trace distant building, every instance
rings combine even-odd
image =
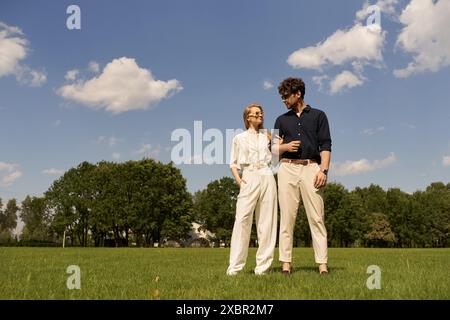
[[[192,229],[189,234],[190,238],[186,241],[185,245],[189,247],[214,247],[215,243],[215,234],[201,227],[203,226],[198,223],[194,222],[192,224]]]

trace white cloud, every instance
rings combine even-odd
[[[143,144],[140,149],[134,152],[135,153],[141,155],[146,155],[150,156],[155,157],[159,156],[161,149],[161,148],[159,145],[153,148],[151,144]]]
[[[119,139],[117,139],[117,138],[113,136],[114,137],[110,137],[108,143],[110,147],[112,147],[116,145],[118,143]]]
[[[446,0],[433,1],[431,0],[412,0],[402,12],[399,19],[404,26],[397,39],[396,46],[401,48],[405,52],[413,55],[413,60],[405,68],[394,70],[394,76],[401,78],[409,77],[413,74],[429,71],[435,72],[444,67],[450,65],[450,31],[450,21],[449,17],[450,7],[450,1]]]
[[[326,85],[330,94],[334,94],[346,88],[351,88],[363,85],[367,79],[363,76],[364,67],[368,65],[378,68],[384,67],[383,58],[383,52],[387,31],[382,30],[381,25],[377,24],[373,24],[366,25],[365,18],[374,13],[371,10],[367,11],[370,3],[366,1],[361,10],[356,13],[356,20],[351,27],[339,29],[323,41],[319,42],[312,46],[301,48],[290,54],[287,60],[288,64],[297,69],[301,68],[319,70],[322,74],[313,77],[313,82],[319,86],[319,90],[322,91]],[[376,3],[381,12],[386,13],[390,16],[395,17],[398,0],[379,0]],[[335,66],[343,67],[334,78],[322,73],[326,69],[328,69]],[[347,70],[351,65],[352,71]]]
[[[387,167],[391,165],[396,162],[396,158],[393,152],[387,158],[380,160],[376,160],[372,161],[372,162],[366,159],[363,159],[355,161],[346,161],[342,163],[331,163],[331,168],[333,173],[338,176],[355,175],[366,172],[368,172]]]
[[[79,69],[70,69],[72,70],[68,70],[65,75],[65,79],[69,81],[75,81],[80,74],[81,73]],[[88,65],[87,70],[94,73],[98,73],[100,71],[100,67],[98,63],[94,61],[90,61]]]
[[[36,86],[34,87],[40,86],[46,82],[47,78],[46,74],[35,70],[34,69],[31,73],[31,74],[33,78],[31,82],[31,86]]]
[[[442,160],[443,167],[444,166],[450,166],[450,156],[444,156]]]
[[[386,32],[379,29],[375,29],[369,28],[359,23],[347,30],[338,30],[324,41],[313,46],[299,49],[291,54],[287,60],[288,64],[295,68],[303,68],[320,70],[327,65],[341,65],[353,60],[366,61],[382,61],[382,48]]]
[[[16,180],[22,176],[22,172],[18,170],[7,175],[2,179],[2,183],[4,186],[8,186],[10,185]]]
[[[323,83],[324,80],[328,80],[329,78],[329,76],[325,75],[322,75],[318,76],[313,76],[312,78],[313,82],[319,86],[319,90],[322,91],[324,86]]]
[[[6,170],[11,171],[17,166],[16,164],[12,164],[3,162],[0,162],[0,171]]]
[[[113,159],[116,160],[120,159],[121,156],[120,153],[113,153],[112,156]]]
[[[45,71],[42,71],[34,70],[25,65],[17,65],[15,68],[14,74],[18,82],[23,85],[27,85],[33,87],[37,87],[41,86],[46,82],[47,78]]]
[[[268,90],[272,89],[274,85],[273,85],[272,81],[265,80],[263,83],[263,86],[264,90]]]
[[[22,173],[19,168],[19,165],[17,164],[10,163],[0,162],[0,179],[1,177],[0,184],[2,186],[8,186],[12,184],[13,182],[22,176]],[[1,175],[2,170],[6,172],[6,174]]]
[[[353,61],[351,65],[352,65],[353,70],[359,75],[362,75],[363,70],[364,72],[364,67],[366,63],[365,63],[361,61]]]
[[[64,173],[66,171],[62,169],[50,168],[51,169],[46,169],[41,172],[42,174],[51,175],[60,175]]]
[[[15,27],[11,27],[1,22],[0,23],[0,77],[10,75],[14,75],[16,71],[20,64],[18,63],[26,57],[28,49],[27,50],[28,41],[23,37],[23,33],[19,28]]]
[[[330,83],[330,93],[333,94],[337,93],[346,88],[352,88],[357,86],[361,86],[364,82],[364,79],[347,70],[345,70],[336,76]]]
[[[368,135],[373,135],[380,132],[384,131],[386,129],[382,126],[377,128],[372,128],[364,129],[362,133]]]
[[[150,144],[144,144],[146,145],[142,145],[140,149],[137,151],[135,151],[139,154],[143,154],[146,153],[152,149]]]
[[[29,52],[29,43],[20,28],[8,25],[0,21],[0,78],[4,76],[14,75],[19,83],[37,87],[45,83],[47,79],[45,72],[32,69],[26,65],[20,63],[26,58]]]
[[[26,66],[20,68],[16,75],[19,82],[22,84],[28,85],[32,87],[39,87],[43,85],[47,80],[47,76],[45,72],[31,69]]]
[[[107,143],[110,147],[112,147],[118,144],[121,139],[119,139],[113,136],[109,137],[110,138],[103,136],[99,136],[96,142],[99,144],[103,143]]]
[[[68,70],[65,75],[65,79],[69,81],[74,81],[79,73],[79,70],[77,69],[71,69],[73,70]]]
[[[14,26],[8,26],[7,24],[0,21],[0,29],[4,29],[4,31],[10,34],[14,34],[23,35],[23,31],[19,28]]]
[[[61,120],[56,120],[53,124],[54,127],[57,127],[61,125]]]
[[[164,81],[154,79],[149,69],[140,68],[134,59],[122,57],[107,64],[100,75],[89,80],[63,86],[57,91],[62,97],[99,109],[104,108],[105,110],[114,114],[118,114],[132,110],[143,109],[147,109],[152,105],[182,90],[180,83],[175,79]]]
[[[94,61],[90,61],[88,66],[88,70],[95,73],[98,73],[100,69],[100,67],[98,63]]]

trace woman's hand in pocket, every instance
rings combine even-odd
[[[247,182],[243,179],[239,179],[237,182],[238,186],[241,188],[242,187],[242,183],[246,184]]]

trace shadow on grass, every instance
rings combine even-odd
[[[318,266],[298,266],[300,267],[293,266],[293,268],[292,273],[301,272],[313,273],[317,273],[318,275],[319,271]],[[345,270],[345,268],[339,267],[328,267],[328,271],[329,273],[333,273],[333,271],[338,271]],[[280,273],[282,272],[282,268],[281,267],[277,267],[272,269],[272,272],[276,273]]]
[[[306,272],[307,273],[317,273],[319,276],[319,271],[318,267],[307,266],[303,266],[297,267],[293,266],[292,274],[299,272],[300,273]],[[277,274],[281,274],[282,272],[282,268],[280,267],[274,267],[266,274],[270,275]],[[331,274],[335,271],[339,271],[346,270],[346,268],[338,267],[328,267],[328,271],[330,275]],[[247,274],[251,274],[255,275],[253,270],[249,270],[245,273]]]

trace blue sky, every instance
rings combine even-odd
[[[177,127],[193,131],[195,120],[202,120],[204,129],[215,128],[221,130],[242,128],[242,110],[250,102],[259,102],[265,107],[265,127],[272,128],[276,117],[286,111],[276,91],[277,84],[288,76],[302,77],[307,84],[305,102],[326,112],[330,123],[333,142],[331,180],[342,183],[349,189],[374,183],[386,188],[398,187],[407,192],[423,189],[433,181],[450,182],[450,108],[450,44],[449,29],[450,4],[448,0],[383,0],[369,2],[380,7],[381,29],[366,33],[365,1],[289,1],[285,0],[213,1],[1,1],[0,8],[0,195],[4,203],[13,197],[21,201],[27,195],[41,196],[64,171],[84,161],[125,161],[149,156],[166,163],[170,161],[171,149],[176,143],[170,140],[171,134]],[[201,165],[179,165],[191,192],[204,188],[212,180],[231,175],[227,164]],[[70,30],[66,27],[67,7],[75,3],[81,8],[81,30]],[[417,28],[423,24],[428,19],[434,28]],[[297,51],[296,59],[287,60]]]

